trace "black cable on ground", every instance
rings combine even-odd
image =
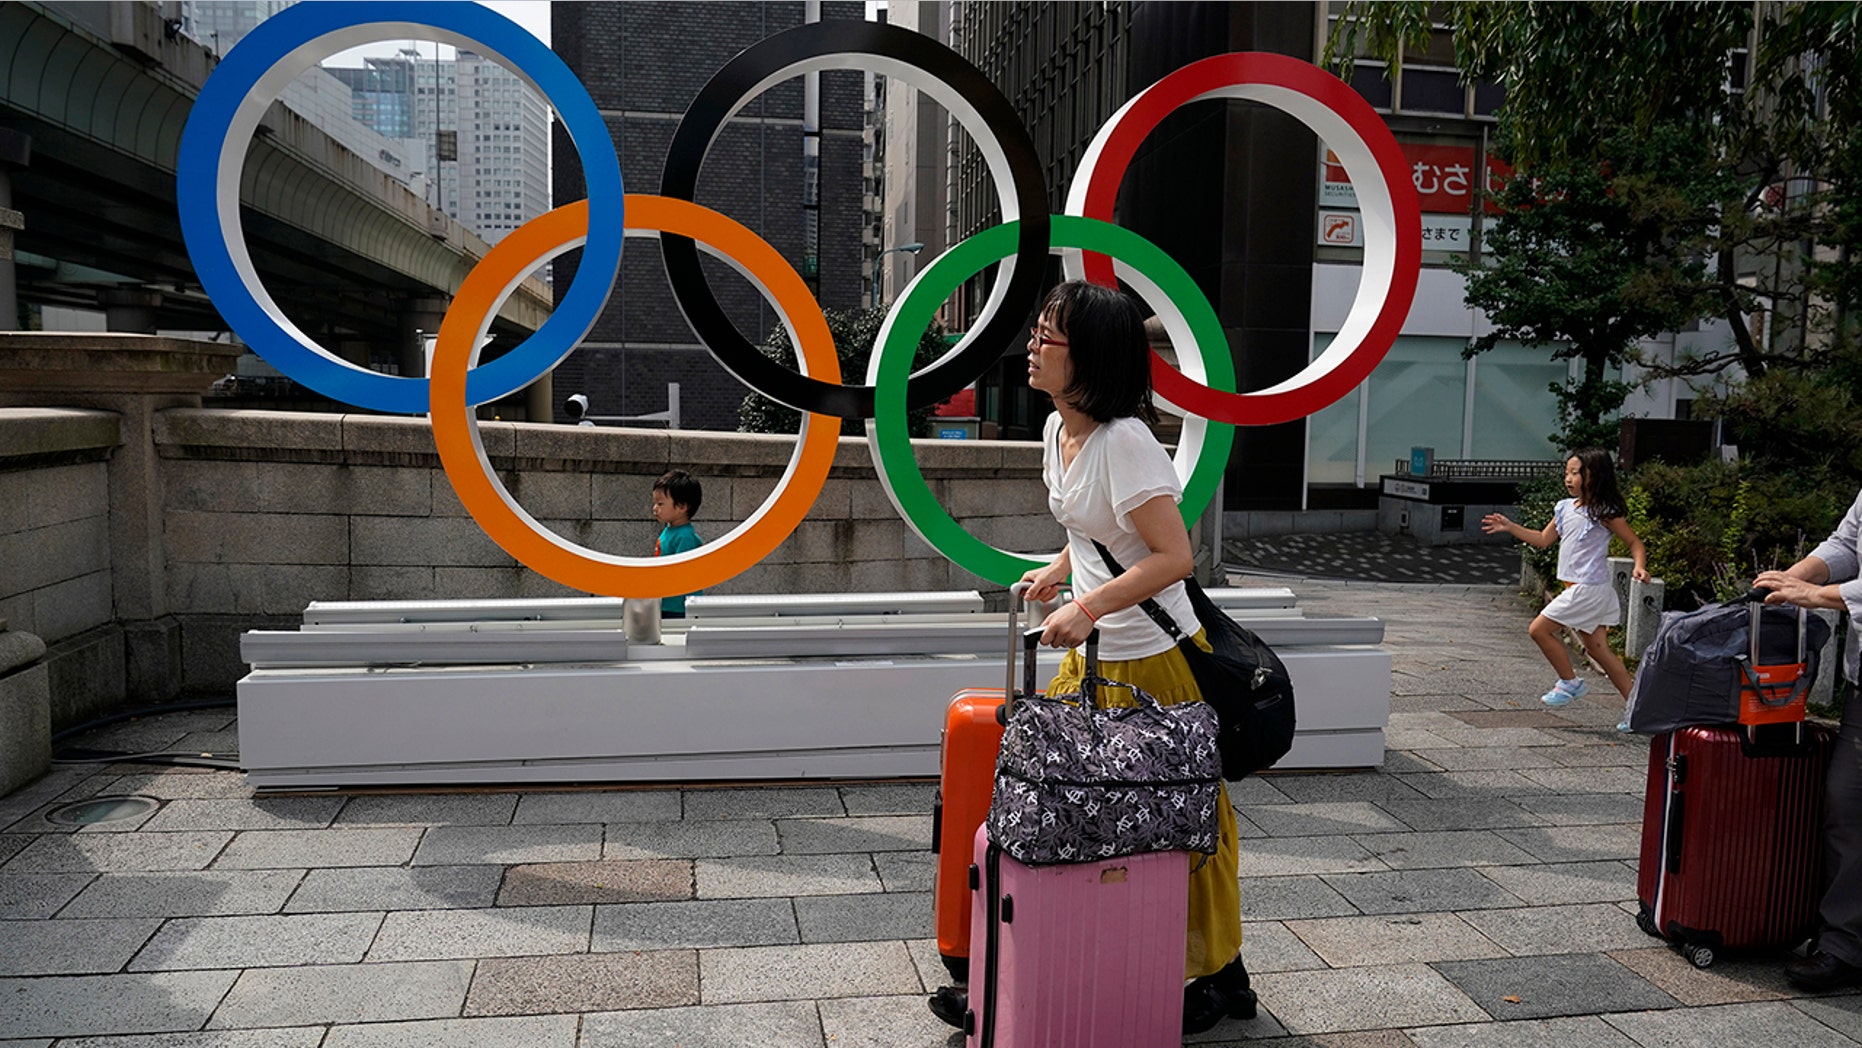
[[[143,707],[121,710],[63,730],[54,734],[51,739],[54,744],[79,734],[126,720],[168,713],[217,708],[228,708],[236,706],[236,698],[223,698]]]

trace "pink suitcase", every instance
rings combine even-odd
[[[986,826],[975,833],[969,1010],[965,1018],[966,1048],[1162,1048],[1181,1044],[1190,854],[1182,851],[1152,853],[1099,862],[1029,867],[1006,855],[987,840]]]

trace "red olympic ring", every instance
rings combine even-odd
[[[1337,401],[1364,381],[1389,350],[1406,319],[1415,294],[1421,262],[1420,206],[1406,161],[1391,132],[1374,110],[1344,81],[1308,63],[1282,55],[1252,52],[1217,55],[1178,69],[1139,94],[1109,121],[1085,159],[1083,201],[1077,185],[1067,211],[1111,222],[1119,185],[1139,145],[1161,120],[1185,103],[1205,98],[1248,97],[1286,111],[1318,131],[1302,103],[1315,102],[1357,138],[1375,164],[1375,170],[1354,170],[1347,157],[1347,171],[1359,187],[1365,227],[1366,256],[1359,296],[1346,325],[1366,327],[1355,346],[1343,347],[1343,359],[1328,361],[1331,351],[1306,369],[1328,364],[1315,378],[1299,376],[1265,390],[1241,393],[1218,392],[1185,376],[1153,353],[1152,372],[1155,392],[1169,402],[1208,419],[1242,425],[1266,425],[1302,419]],[[1373,251],[1388,252],[1388,286],[1367,325],[1353,325],[1375,280]],[[1117,286],[1109,257],[1087,252],[1083,258],[1086,279],[1105,286]],[[1374,179],[1362,175],[1379,175],[1386,189],[1388,208],[1379,207]],[[1337,142],[1326,142],[1344,158],[1348,149]],[[1236,91],[1251,86],[1262,90]]]

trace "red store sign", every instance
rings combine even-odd
[[[1399,143],[1412,175],[1423,213],[1467,215],[1470,211],[1472,192],[1477,178],[1474,146]],[[1321,207],[1357,207],[1357,200],[1349,179],[1335,154],[1328,148],[1325,153],[1324,172],[1320,200]],[[1497,193],[1512,172],[1510,166],[1488,154],[1487,185],[1489,193]],[[1497,209],[1490,203],[1485,206],[1489,214]]]

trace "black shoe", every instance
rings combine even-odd
[[[1785,966],[1784,971],[1788,981],[1796,988],[1811,992],[1819,992],[1862,985],[1862,968],[1848,963],[1828,953],[1819,951]]]
[[[1225,1017],[1247,1020],[1255,1018],[1258,1012],[1258,1000],[1241,959],[1237,958],[1214,975],[1194,979],[1185,989],[1183,1031],[1185,1035],[1203,1032],[1213,1027]]]
[[[965,1017],[968,1011],[968,996],[966,987],[952,986],[939,987],[928,999],[929,1010],[938,1018],[953,1027],[963,1030]]]

